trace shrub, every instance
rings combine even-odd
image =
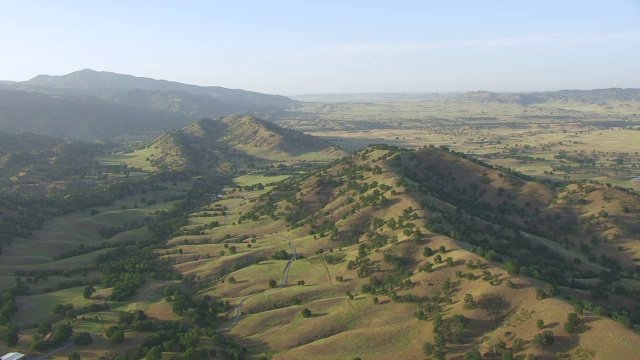
[[[302,310],[301,313],[303,317],[304,318],[308,318],[312,316],[312,311],[307,308],[306,308]]]
[[[89,344],[93,343],[90,333],[86,332],[81,332],[75,337],[74,342],[76,345],[81,346],[89,345]]]

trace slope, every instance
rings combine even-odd
[[[0,89],[0,131],[11,133],[31,132],[41,135],[65,138],[73,138],[87,141],[121,139],[142,138],[152,136],[172,128],[186,124],[190,121],[189,117],[181,114],[154,111],[112,103],[95,98],[48,94]]]
[[[627,229],[630,247],[638,233],[633,218],[621,215],[636,213],[640,202],[636,194],[595,184],[588,194],[610,198],[610,214],[596,222],[588,216],[599,204],[567,203],[566,194],[576,195],[579,184],[553,185],[535,182],[518,173],[496,169],[445,149],[427,148],[415,152],[380,146],[367,148],[326,167],[284,181],[259,192],[229,189],[227,198],[194,215],[181,235],[171,240],[172,247],[164,256],[205,295],[242,305],[240,321],[230,327],[230,334],[251,351],[275,359],[424,358],[424,353],[433,358],[459,358],[476,348],[487,358],[497,358],[503,353],[551,358],[558,353],[593,359],[634,358],[640,336],[628,328],[638,321],[633,309],[638,300],[637,279],[627,264],[616,264],[601,256],[585,256],[580,249],[585,232],[592,233],[594,223],[603,229],[613,224]],[[270,279],[280,279],[291,240],[299,257],[291,266],[288,283],[272,291],[266,286]],[[601,241],[593,253],[599,255],[616,248],[617,242]],[[578,315],[577,327],[566,326],[571,311]],[[201,226],[217,221],[225,227]]]
[[[225,168],[251,165],[262,160],[281,160],[304,156],[313,158],[312,154],[324,152],[323,157],[334,158],[345,154],[333,148],[331,143],[304,134],[294,130],[280,128],[274,124],[263,121],[252,116],[233,115],[225,118],[203,119],[193,123],[180,130],[172,131],[160,136],[145,150],[151,165],[161,169],[169,169],[204,168],[221,170]]]

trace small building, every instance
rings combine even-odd
[[[49,332],[43,339],[43,340],[45,343],[49,343],[51,338],[53,334],[53,332]]]
[[[26,356],[23,354],[15,352],[12,352],[0,357],[0,360],[19,360],[24,358]]]

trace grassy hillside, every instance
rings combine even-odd
[[[382,147],[369,148],[305,176],[292,177],[262,191],[232,192],[210,209],[191,218],[189,227],[214,221],[227,226],[204,230],[198,235],[173,238],[173,249],[164,253],[178,271],[202,288],[201,293],[242,305],[239,321],[226,326],[230,334],[250,351],[275,359],[314,358],[438,358],[444,351],[448,358],[459,358],[476,348],[486,358],[499,358],[503,352],[553,359],[559,352],[575,358],[601,359],[633,357],[639,335],[627,327],[635,321],[634,305],[638,300],[635,270],[638,231],[631,216],[640,202],[636,194],[587,183],[558,187],[531,181],[521,174],[500,171],[442,149],[428,148],[415,152]],[[607,196],[611,216],[594,219],[589,211],[603,205],[567,202],[567,195],[589,186],[594,198]],[[611,226],[626,227],[626,237],[603,240],[585,252],[585,235]],[[281,278],[287,263],[278,257],[283,250],[291,255],[290,240],[299,257],[293,262],[285,284]],[[579,314],[575,327],[566,325],[568,312]],[[230,319],[235,319],[237,308],[229,312]],[[307,318],[301,312],[306,308],[312,312]],[[275,280],[276,288],[268,287],[269,280]],[[616,347],[606,343],[616,338]],[[619,244],[630,248],[619,252]]]
[[[167,149],[146,148],[150,160],[174,148],[174,159],[184,161],[186,172],[148,178],[148,174],[121,189],[112,201],[58,214],[37,214],[44,224],[30,234],[16,237],[0,256],[0,289],[10,289],[17,308],[7,319],[18,326],[19,342],[11,348],[0,345],[0,351],[15,349],[28,353],[39,338],[37,327],[46,322],[59,326],[70,323],[77,332],[88,331],[94,339],[93,345],[63,347],[50,357],[65,360],[74,350],[89,358],[143,359],[154,347],[166,357],[189,358],[194,351],[225,358],[313,359],[461,358],[478,354],[487,360],[514,357],[599,359],[634,358],[636,351],[640,280],[637,275],[640,198],[632,191],[587,181],[562,183],[540,182],[522,173],[491,166],[445,147],[410,150],[381,145],[370,147],[320,167],[306,168],[296,155],[308,138],[266,125],[250,116],[198,121],[162,139]],[[275,152],[301,166],[279,173],[243,150],[255,145],[265,153]],[[230,182],[211,171],[215,152],[248,173]],[[112,341],[111,325],[124,329],[124,342]],[[29,218],[29,203],[9,214]],[[96,292],[83,296],[90,285]],[[296,139],[285,146],[279,140]],[[63,304],[73,304],[72,313]]]
[[[149,163],[154,167],[175,169],[202,168],[217,169],[221,171],[228,171],[233,168],[254,167],[268,160],[319,160],[325,158],[334,158],[345,154],[334,148],[331,143],[304,134],[294,130],[286,129],[250,116],[233,115],[225,118],[203,119],[193,123],[180,130],[167,133],[156,139],[144,152]]]

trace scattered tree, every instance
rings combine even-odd
[[[123,331],[119,330],[116,330],[111,337],[111,341],[115,344],[119,344],[123,342],[125,338],[125,335]]]
[[[93,341],[89,332],[81,332],[75,337],[74,342],[76,345],[81,346],[89,345],[89,344],[93,343]]]
[[[301,311],[301,313],[303,318],[308,318],[312,316],[312,311],[307,308],[306,308]]]
[[[464,303],[463,307],[466,309],[471,309],[475,307],[475,302],[472,294],[466,294],[464,298]]]
[[[95,288],[91,285],[89,285],[83,289],[83,297],[86,299],[90,299],[95,292],[96,292]]]
[[[11,324],[9,325],[8,325],[5,331],[3,336],[3,340],[4,344],[8,347],[13,347],[17,345],[19,340],[18,332],[18,328],[15,325]]]
[[[568,314],[566,323],[565,323],[564,327],[567,332],[571,334],[574,334],[578,332],[578,328],[580,323],[580,319],[578,317],[576,313],[572,313]]]

